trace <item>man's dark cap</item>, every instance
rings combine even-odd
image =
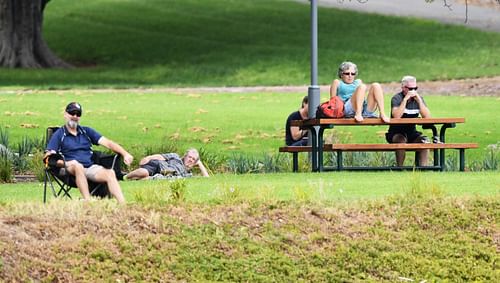
[[[77,102],[70,102],[66,107],[66,112],[69,113],[77,111],[81,113],[80,114],[82,113],[82,109],[81,105]]]

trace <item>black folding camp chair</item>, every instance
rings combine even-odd
[[[70,189],[77,187],[74,176],[68,173],[62,174],[61,169],[67,172],[66,163],[64,155],[60,153],[56,153],[43,160],[45,164],[44,185],[44,194],[43,201],[46,202],[47,198],[47,188],[50,187],[54,197],[67,197],[71,199]],[[121,171],[121,159],[119,155],[115,154],[107,154],[97,151],[93,151],[93,162],[109,169],[113,169],[118,179],[123,181],[123,174]],[[102,198],[111,196],[106,183],[98,183],[88,180],[90,195]],[[48,127],[46,133],[46,143],[47,145],[54,132],[61,127]],[[63,160],[63,167],[56,166],[58,160]]]

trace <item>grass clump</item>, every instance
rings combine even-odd
[[[186,189],[186,181],[183,179],[174,179],[167,181],[156,180],[151,182],[143,182],[140,187],[134,191],[134,198],[136,202],[144,206],[149,207],[159,207],[167,205],[173,203],[177,203],[185,201]]]

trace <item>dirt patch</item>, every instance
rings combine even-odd
[[[496,9],[500,10],[500,1],[498,0],[459,0],[456,2],[469,5],[474,6],[484,7]]]
[[[425,94],[438,95],[448,95],[471,96],[500,96],[500,77],[493,77],[491,78],[483,78],[459,80],[443,81],[430,81],[418,82],[419,87],[419,91],[425,92]],[[392,93],[397,91],[401,88],[399,83],[391,83],[383,85],[386,92]]]
[[[443,95],[466,96],[500,96],[500,76],[495,77],[442,81],[419,81],[418,83],[420,92],[426,95]],[[162,88],[161,91],[179,93],[237,93],[260,92],[301,92],[307,94],[308,86],[255,86],[253,87],[211,87],[189,88]],[[393,94],[400,91],[400,82],[393,82],[391,83],[383,83],[382,86],[385,94]],[[321,93],[329,93],[329,85],[321,85]],[[141,91],[148,91],[143,89]]]
[[[428,95],[443,95],[466,96],[500,96],[500,76],[490,77],[443,81],[419,81],[419,92]],[[161,92],[185,94],[198,96],[197,95],[205,93],[233,93],[237,94],[259,92],[298,92],[307,94],[308,88],[307,84],[300,86],[271,86],[227,87],[180,87],[174,88],[170,87],[150,88],[129,88],[126,92],[149,93],[156,93]],[[390,83],[381,83],[385,93],[389,95],[397,92],[401,89],[399,82],[394,82]],[[86,89],[84,92],[95,93],[123,92],[125,89],[107,89]],[[29,93],[39,93],[41,90],[26,89],[28,90],[0,90],[0,94],[5,93],[14,93],[18,94]],[[329,93],[329,85],[321,85],[321,93]],[[63,90],[49,90],[53,93],[64,93],[69,90],[65,89]]]

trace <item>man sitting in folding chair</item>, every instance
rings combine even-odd
[[[97,145],[102,145],[122,156],[125,164],[130,165],[133,160],[133,156],[128,153],[125,149],[118,144],[104,137],[92,128],[79,125],[82,112],[82,108],[80,104],[76,102],[72,102],[67,105],[64,113],[65,125],[56,131],[51,138],[47,146],[44,160],[53,154],[59,153],[63,155],[66,163],[62,160],[57,160],[57,167],[61,168],[63,174],[70,174],[75,176],[75,182],[81,193],[84,200],[89,200],[91,196],[87,179],[97,183],[106,183],[109,189],[109,193],[115,197],[119,203],[124,203],[125,199],[113,169],[107,169],[92,162],[92,144]]]

